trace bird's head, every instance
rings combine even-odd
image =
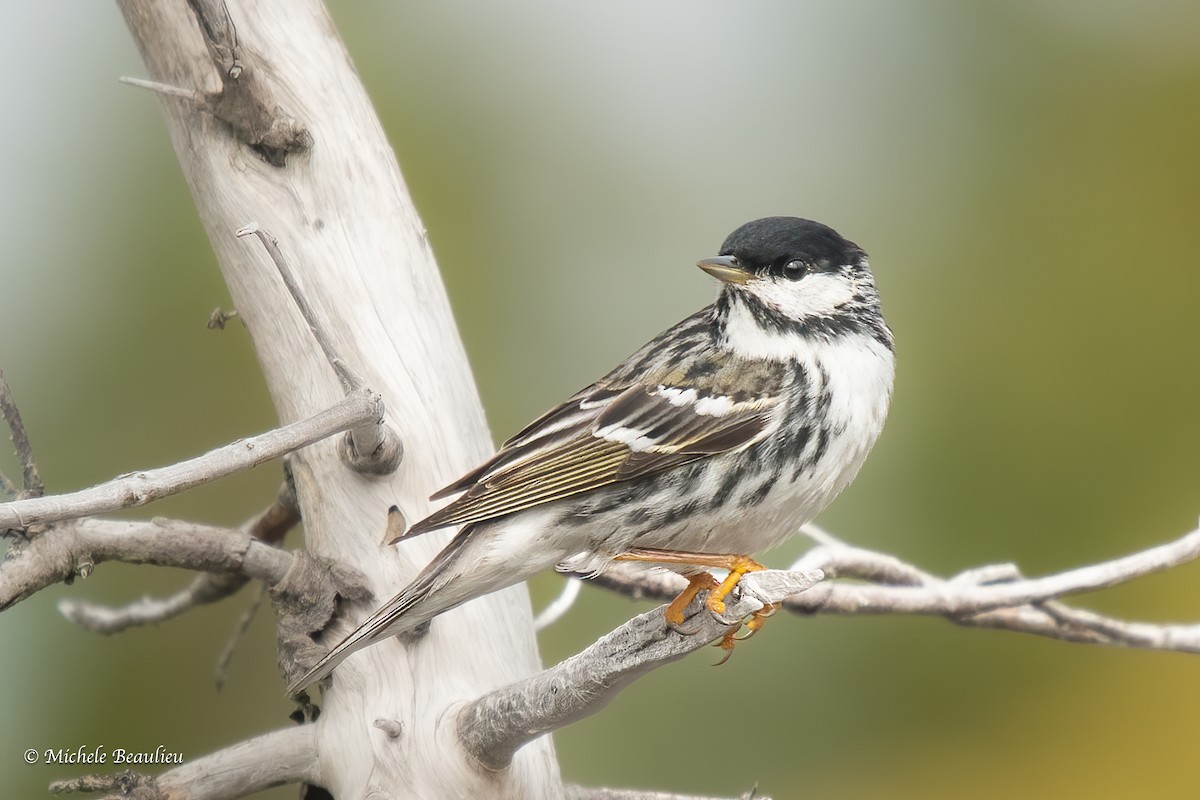
[[[716,323],[735,351],[756,347],[749,337],[776,334],[828,339],[855,333],[867,333],[881,342],[892,340],[881,315],[878,297],[865,251],[824,224],[796,217],[768,217],[744,224],[727,237],[718,256],[697,262],[700,268],[722,281],[722,291],[716,307]]]

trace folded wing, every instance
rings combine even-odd
[[[542,416],[508,441],[492,459],[437,494],[435,498],[463,492],[453,503],[411,527],[409,536],[442,527],[484,521],[638,477],[654,474],[686,463],[749,446],[767,434],[776,422],[779,399],[773,396],[737,401],[722,394],[706,394],[667,385],[637,383],[625,386],[593,385]]]

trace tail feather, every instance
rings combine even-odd
[[[457,567],[474,526],[468,524],[416,578],[413,582],[372,614],[300,677],[288,686],[287,693],[291,696],[328,675],[351,654],[384,638],[411,630],[438,615],[464,602],[479,593],[464,596],[460,593],[438,593],[462,572]]]

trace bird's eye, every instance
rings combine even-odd
[[[785,264],[785,270],[789,277],[797,277],[804,273],[808,267],[807,263],[802,260],[791,260]]]

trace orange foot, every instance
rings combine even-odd
[[[725,599],[746,573],[766,569],[762,565],[745,555],[735,554],[711,554],[644,548],[636,548],[615,557],[621,560],[677,565],[719,568],[729,571],[727,577],[720,583],[709,573],[700,573],[689,578],[689,584],[666,608],[666,619],[668,624],[677,625],[683,621],[683,611],[701,590],[709,590],[705,605],[713,614],[722,615],[726,609]],[[726,651],[726,656],[717,664],[723,664],[729,657],[736,642],[757,632],[778,606],[769,606],[754,613],[746,624],[748,634],[740,638],[736,636],[740,626],[732,629],[724,636],[718,646]]]
[[[713,666],[719,666],[727,662],[731,656],[736,643],[750,638],[762,628],[766,620],[776,612],[780,606],[779,604],[771,604],[754,612],[745,624],[746,634],[738,637],[739,628],[731,628],[716,646],[725,651],[725,655]]]
[[[683,613],[700,591],[715,591],[719,585],[715,578],[707,572],[702,572],[688,577],[689,584],[672,601],[666,608],[665,613],[666,622],[672,626],[677,626],[683,623],[684,619]]]

